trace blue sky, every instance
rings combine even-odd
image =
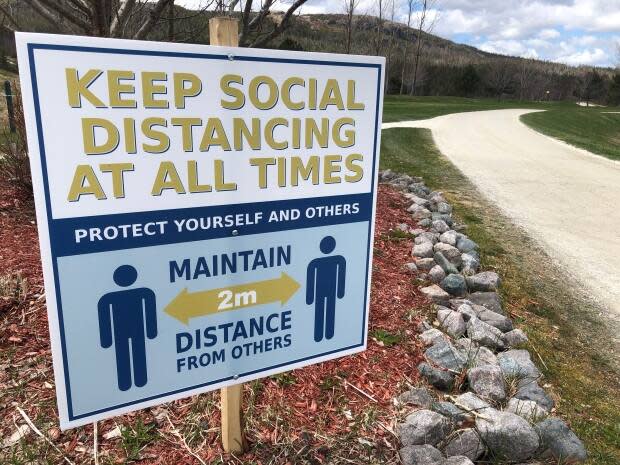
[[[620,43],[620,0],[435,0],[432,14],[437,16],[433,33],[460,43],[472,45],[486,51],[511,55],[536,58],[576,65],[616,66],[620,61],[620,56],[617,48]],[[301,9],[301,13],[339,13],[343,11],[343,0],[309,0]],[[394,0],[396,21],[406,22],[406,0]],[[359,14],[376,14],[376,0],[360,0]],[[204,4],[207,0],[177,0],[178,4],[194,7]],[[293,0],[279,0],[282,7]],[[388,3],[393,0],[382,0]]]

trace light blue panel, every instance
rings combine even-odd
[[[362,344],[364,335],[364,301],[366,293],[369,223],[362,222],[341,225],[152,247],[58,258],[58,262],[70,388],[70,401],[73,416],[80,416],[192,388],[239,374],[262,370]],[[113,270],[124,264],[135,266],[139,275],[135,285],[128,288],[147,287],[156,292],[158,336],[146,342],[148,381],[145,386],[122,391],[118,389],[114,346],[103,350],[100,344],[97,303],[104,294],[121,289],[113,281]],[[279,302],[190,319],[188,327],[165,313],[164,308],[184,288],[194,292],[276,278],[284,271],[301,284],[301,288],[283,307]],[[231,359],[231,349],[240,342],[219,343],[210,349],[192,350],[177,355],[175,334],[244,319],[291,309],[291,330],[241,340],[246,343],[290,333],[291,347]],[[314,341],[314,305],[306,305],[306,269],[312,259],[323,256],[319,249],[320,240],[329,234],[336,239],[336,248],[330,255],[342,255],[346,260],[347,267],[345,296],[336,303],[335,336],[330,340]],[[263,248],[291,245],[291,265],[186,281],[170,282],[169,261],[190,258],[194,264],[198,257]],[[226,361],[205,367],[177,372],[177,359],[225,348]]]

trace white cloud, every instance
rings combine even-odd
[[[557,38],[561,35],[559,31],[556,29],[551,28],[547,28],[540,31],[537,36],[540,39],[552,39]]]
[[[445,38],[456,37],[491,52],[524,56],[530,56],[573,64],[577,63],[607,65],[614,64],[616,60],[613,34],[620,34],[620,0],[437,0],[437,7],[442,11],[431,10],[431,17],[440,14],[433,32]],[[309,0],[301,9],[301,13],[343,13],[343,0]],[[361,0],[358,10],[359,14],[376,14],[376,0]],[[396,16],[401,21],[406,20],[405,0],[395,0],[400,9]],[[208,0],[176,0],[180,4],[193,7],[203,4]],[[290,4],[293,0],[281,0],[277,3],[283,8]]]
[[[563,56],[557,57],[557,60],[564,63],[577,66],[578,65],[598,65],[605,62],[608,57],[606,53],[601,48],[597,48],[593,50],[586,50],[578,51],[574,53]]]

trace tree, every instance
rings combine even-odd
[[[408,51],[409,43],[411,40],[411,23],[413,12],[419,0],[407,0],[407,28],[405,42],[403,49],[403,61],[402,65],[401,74],[400,94],[403,95],[405,88],[405,76],[407,65]]]
[[[386,59],[385,75],[389,78],[392,62],[392,54],[394,46],[395,40],[395,36],[397,29],[394,21],[395,19],[395,0],[388,0],[388,5],[386,5],[390,7],[390,25],[391,31],[390,36],[388,41],[387,52],[385,53]],[[385,80],[385,93],[387,93],[390,81],[387,77]]]
[[[375,55],[380,56],[382,51],[383,41],[384,10],[387,2],[387,0],[375,0],[376,4],[377,12],[376,22],[375,41]]]
[[[152,2],[145,0],[52,0],[21,0],[27,5],[38,15],[46,21],[50,27],[58,32],[103,37],[119,37],[135,39],[145,39],[155,26],[161,17],[165,8],[173,4],[175,0],[159,0]],[[18,20],[10,12],[9,6],[13,2],[5,0],[0,5],[0,11],[11,18],[9,21],[14,29],[20,29]]]
[[[347,40],[346,43],[346,53],[349,54],[351,53],[351,49],[353,28],[353,23],[355,11],[358,5],[360,0],[344,0],[344,9],[346,17],[345,27]]]
[[[228,10],[232,13],[237,4],[241,7],[241,31],[239,35],[239,46],[262,48],[266,46],[270,41],[282,34],[289,25],[292,15],[308,0],[296,0],[291,4],[278,21],[274,21],[272,27],[267,32],[263,32],[266,18],[271,14],[272,7],[276,4],[276,0],[263,0],[261,4],[260,9],[256,12],[252,12],[253,0],[246,0],[245,3],[240,0],[232,0],[228,2],[220,0],[223,5],[228,5]],[[253,36],[252,40],[249,39]]]
[[[605,94],[605,81],[601,74],[595,70],[592,70],[587,73],[582,80],[581,93],[581,98],[586,102],[586,106],[589,106],[592,101],[600,100]]]
[[[616,106],[620,105],[620,72],[614,75],[611,81],[609,89],[608,98],[610,104]]]
[[[498,100],[501,100],[502,95],[509,92],[512,88],[514,81],[514,72],[511,68],[509,59],[503,59],[490,64],[489,72],[487,78],[488,83],[493,93],[497,96]]]
[[[415,55],[414,69],[413,82],[411,90],[411,95],[415,94],[419,71],[422,47],[424,42],[423,34],[430,34],[435,25],[437,18],[436,14],[432,20],[428,17],[429,11],[434,8],[437,0],[422,0],[420,11],[418,13],[417,24],[418,22],[417,31],[417,45]]]
[[[475,66],[470,64],[465,66],[462,71],[457,82],[456,88],[460,95],[467,96],[473,95],[476,91],[481,80],[481,78]]]

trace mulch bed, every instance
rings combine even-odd
[[[422,359],[422,348],[412,334],[428,303],[417,290],[416,277],[403,266],[410,258],[412,239],[392,231],[399,222],[415,226],[405,209],[408,203],[399,192],[381,185],[378,196],[368,347],[366,352],[245,384],[247,435],[251,450],[240,460],[224,454],[220,446],[218,393],[209,393],[98,423],[99,454],[103,463],[200,464],[190,450],[206,463],[352,463],[387,463],[396,461],[397,441],[392,430],[400,413],[392,399],[418,380],[417,365]],[[37,236],[32,203],[0,180],[0,276],[18,273],[28,280],[27,295],[23,302],[0,305],[0,444],[24,422],[16,407],[21,407],[68,459],[75,463],[93,463],[93,426],[83,427],[61,433],[58,429],[48,331]],[[61,462],[63,456],[31,432],[20,444],[0,450],[0,458],[24,455],[24,443],[38,444],[40,455],[51,462]],[[128,427],[122,437],[114,432],[116,426]]]

